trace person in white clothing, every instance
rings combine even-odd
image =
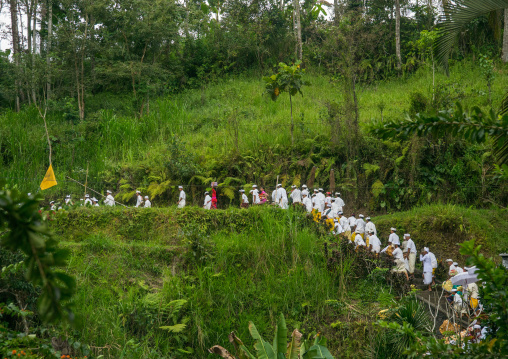
[[[341,225],[344,230],[344,233],[349,240],[351,236],[351,228],[348,220],[344,215],[342,211],[338,213],[339,217],[339,221]]]
[[[143,198],[139,190],[137,190],[136,193],[137,198],[135,207],[137,208],[142,206],[141,205],[143,204]]]
[[[325,205],[325,208],[327,205],[331,206],[332,202],[332,200],[331,193],[329,192],[326,193],[325,202],[324,201]]]
[[[345,206],[345,204],[343,200],[340,196],[341,194],[338,192],[336,192],[335,195],[336,202],[339,208],[339,211],[343,211],[343,209]]]
[[[363,218],[364,218],[364,214],[360,214],[358,219],[356,221],[356,229],[363,239],[364,237],[366,223]]]
[[[320,209],[321,209],[320,202],[316,194],[313,194],[312,197],[313,209],[317,211],[317,212],[321,212]]]
[[[277,187],[272,193],[272,202],[273,204],[277,204]]]
[[[381,245],[381,243],[379,239],[376,234],[372,231],[371,232],[370,230],[368,239],[369,243],[369,250],[373,253],[379,254]]]
[[[303,198],[302,203],[305,207],[306,210],[309,214],[312,210],[312,202],[310,198],[309,199],[307,194],[302,194]]]
[[[438,265],[437,259],[435,255],[431,252],[429,251],[428,253],[431,258],[431,260],[433,271],[432,269],[433,280],[432,285],[435,285],[435,281],[434,283],[435,277],[435,270],[437,269]]]
[[[357,228],[354,243],[356,247],[354,248],[356,249],[360,246],[366,246],[366,244],[360,234],[359,230]]]
[[[71,195],[67,195],[65,201],[65,205],[72,205],[74,204],[71,199]]]
[[[212,209],[211,208],[212,199],[211,196],[210,196],[208,191],[206,191],[205,194],[205,196],[203,208],[208,210]]]
[[[293,185],[292,188],[293,188],[291,194],[292,202],[293,204],[297,204],[301,203],[302,199],[301,198],[301,192],[297,187]]]
[[[309,199],[309,192],[307,187],[304,183],[304,185],[302,185],[302,192],[301,190],[302,198],[305,193]]]
[[[405,266],[403,259],[403,253],[398,244],[393,245],[395,248],[392,253],[396,266],[392,269],[393,272],[400,273],[404,273],[406,277],[407,280],[409,280],[409,277],[407,272]]]
[[[332,198],[332,205],[331,203],[333,214],[334,214],[334,218],[338,218],[338,213],[341,212],[335,198]]]
[[[432,266],[432,260],[430,255],[429,254],[429,248],[425,247],[420,255],[420,260],[423,264],[423,281],[425,285],[428,285],[428,291],[432,291],[431,287],[432,281],[433,283]],[[416,254],[416,249],[415,252]]]
[[[54,211],[56,210],[56,206],[54,201],[50,201],[50,210]]]
[[[338,219],[334,219],[334,229],[333,234],[337,235],[345,232],[344,231],[344,230],[340,224],[339,220]]]
[[[320,203],[320,208],[321,208],[320,212],[322,213],[324,211],[325,207],[325,194],[323,192],[325,191],[321,188],[320,187],[316,195],[319,199]]]
[[[371,223],[371,219],[372,218],[368,217],[366,219],[365,229],[365,233],[370,233],[371,231],[374,232],[375,235],[377,235],[377,232],[376,227],[372,221]]]
[[[113,195],[112,197],[112,192],[109,190],[107,190],[107,195],[105,201],[104,199],[104,204],[107,206],[115,206],[115,201]]]
[[[410,275],[414,275],[416,256],[417,251],[413,240],[411,239],[410,234],[404,234],[404,238],[407,242],[406,253],[405,251],[405,256],[408,260],[408,265],[409,269],[408,270]]]
[[[150,197],[146,196],[143,198],[145,199],[144,202],[144,208],[151,208],[151,201],[150,203],[149,198]]]
[[[240,208],[248,208],[249,204],[249,201],[247,195],[245,194],[245,190],[241,189],[239,191],[241,194],[241,201]]]
[[[99,207],[99,203],[98,203],[99,201],[94,197],[92,198],[93,206],[95,207]]]
[[[356,226],[356,222],[357,220],[354,213],[352,213],[352,214],[348,219],[350,227],[352,227],[352,228]]]
[[[446,262],[449,267],[448,273],[449,277],[451,277],[457,274],[457,271],[455,266],[453,265],[454,261],[451,259],[447,259]]]
[[[183,186],[179,186],[179,199],[177,203],[178,204],[178,208],[184,208],[186,204],[186,195],[183,189]]]
[[[257,185],[253,185],[252,193],[253,199],[252,203],[256,205],[260,203],[259,192],[257,188]]]
[[[276,200],[278,205],[283,209],[287,209],[288,207],[288,202],[287,193],[285,189],[283,188],[281,184],[278,184],[277,187],[277,195]]]
[[[92,203],[92,202],[88,193],[87,195],[86,193],[85,198],[84,204],[85,206],[90,205],[91,207]]]
[[[464,269],[459,266],[457,262],[454,262],[453,264],[455,267],[458,275],[459,274],[464,272]]]
[[[388,243],[394,244],[392,243],[397,242],[400,246],[400,243],[398,235],[396,233],[396,228],[392,227],[391,230],[391,232],[389,236]]]

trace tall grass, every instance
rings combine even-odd
[[[335,312],[327,304],[327,300],[337,299],[337,285],[331,273],[327,271],[322,252],[322,242],[306,228],[301,229],[292,213],[287,214],[288,222],[275,220],[271,211],[258,210],[253,215],[252,230],[239,233],[226,228],[207,237],[201,237],[200,242],[209,256],[203,262],[193,257],[183,236],[181,245],[173,249],[159,246],[153,238],[147,242],[119,242],[103,232],[82,233],[77,243],[64,232],[60,236],[72,239],[62,243],[74,251],[67,270],[77,276],[78,292],[74,299],[76,313],[83,321],[79,336],[80,340],[100,348],[96,352],[108,358],[148,358],[171,357],[178,348],[193,352],[192,358],[208,358],[206,349],[215,344],[228,345],[227,335],[233,330],[249,345],[248,321],[254,321],[262,334],[271,333],[278,313],[284,313],[290,327],[297,327],[308,335],[324,326],[325,320]],[[189,301],[175,321],[188,321],[186,330],[178,335],[158,329],[157,315],[153,317],[154,323],[134,322],[144,334],[138,334],[126,324],[137,318],[141,318],[144,309],[142,302],[147,293],[156,293],[167,303],[180,298]]]
[[[260,78],[240,77],[221,80],[215,84],[207,85],[204,90],[192,90],[152,101],[149,113],[142,117],[126,116],[119,111],[101,110],[95,113],[88,113],[87,121],[74,123],[66,120],[60,108],[54,108],[48,115],[49,130],[55,141],[53,145],[53,165],[60,185],[46,191],[50,196],[80,189],[64,179],[67,174],[84,181],[86,168],[88,164],[92,184],[103,188],[107,183],[108,173],[126,164],[132,164],[160,154],[172,137],[177,135],[198,158],[225,158],[233,152],[235,140],[228,119],[235,114],[239,120],[239,151],[244,154],[253,153],[266,146],[286,148],[290,145],[289,122],[289,97],[281,96],[276,103],[263,94],[263,83]],[[0,164],[1,176],[26,191],[35,192],[48,166],[48,150],[42,121],[34,108],[28,108],[19,113],[8,111],[0,115]],[[384,119],[400,118],[409,107],[409,97],[412,91],[423,92],[427,97],[432,98],[432,75],[429,69],[422,68],[410,77],[358,86],[360,121],[366,123],[381,117],[378,105],[385,103]],[[342,95],[340,83],[331,82],[329,78],[310,72],[305,76],[310,84],[303,88],[304,95],[294,97],[295,133],[296,141],[301,142],[318,136],[328,138],[330,130],[325,105],[329,102],[341,102]],[[447,96],[458,96],[456,100],[465,100],[469,106],[478,105],[484,109],[488,107],[486,83],[482,78],[476,64],[464,61],[453,66],[450,78],[439,72],[436,76],[436,85],[447,85],[451,92]],[[499,69],[493,85],[494,106],[498,105],[506,89],[507,75],[505,70]],[[103,98],[91,98],[88,102],[92,102],[103,103]]]

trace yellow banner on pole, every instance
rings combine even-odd
[[[42,182],[40,186],[41,190],[44,190],[54,186],[58,184],[57,183],[52,166],[51,163]]]

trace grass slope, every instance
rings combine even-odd
[[[140,118],[125,114],[125,108],[129,108],[127,98],[121,101],[105,94],[87,100],[89,110],[86,121],[69,121],[73,114],[62,105],[48,114],[48,124],[53,143],[53,165],[60,185],[46,191],[49,195],[81,190],[78,186],[65,179],[64,175],[69,174],[84,182],[86,167],[90,167],[89,185],[101,189],[111,176],[111,170],[145,162],[154,164],[154,159],[164,162],[168,143],[176,136],[183,140],[205,169],[235,152],[235,124],[238,123],[238,149],[240,153],[266,151],[270,147],[275,156],[290,145],[290,132],[289,99],[283,96],[275,103],[263,94],[263,83],[260,78],[241,77],[227,79],[200,90],[191,90],[155,101],[151,105],[150,113]],[[28,192],[35,192],[47,168],[48,151],[42,121],[35,109],[28,109],[18,113],[8,112],[0,115],[0,167],[2,175]],[[419,91],[429,99],[433,97],[431,70],[421,69],[409,78],[392,80],[358,87],[360,121],[364,124],[381,117],[379,106],[384,105],[383,118],[388,119],[399,118],[409,109],[411,92]],[[303,89],[304,96],[294,98],[295,138],[297,143],[312,143],[312,138],[329,136],[330,128],[327,117],[326,104],[333,101],[340,102],[342,97],[340,83],[331,82],[329,77],[310,73],[305,78],[311,84]],[[465,61],[454,65],[449,78],[438,72],[436,78],[437,90],[436,95],[444,107],[458,100],[466,101],[469,106],[477,105],[485,109],[488,107],[487,88],[476,64]],[[505,91],[507,76],[506,70],[499,69],[493,85],[493,104],[497,107]]]
[[[371,323],[379,310],[391,305],[393,296],[385,285],[368,278],[354,280],[344,293],[340,293],[338,278],[326,269],[323,252],[323,239],[318,235],[311,221],[298,213],[267,208],[236,209],[209,211],[193,208],[178,210],[174,208],[134,210],[118,208],[80,209],[58,215],[51,224],[62,244],[72,250],[68,271],[77,277],[78,292],[74,300],[75,309],[83,324],[77,334],[80,340],[95,346],[95,354],[111,358],[163,358],[177,357],[208,358],[206,349],[217,343],[228,347],[227,335],[234,330],[248,345],[252,345],[246,325],[252,320],[267,341],[271,339],[277,315],[284,312],[290,329],[298,328],[307,336],[320,330],[329,340],[329,344],[336,357],[355,358],[362,354],[372,335]],[[457,243],[472,237],[480,238],[488,253],[496,254],[499,249],[508,247],[507,211],[473,210],[455,206],[429,206],[395,214],[373,218],[385,244],[389,226],[396,226],[401,233],[411,232],[418,247],[429,244],[439,257],[455,255]],[[185,328],[178,329],[178,324],[186,324]],[[159,329],[164,326],[173,329]]]

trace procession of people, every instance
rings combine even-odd
[[[415,280],[415,271],[418,249],[410,233],[403,234],[401,241],[396,227],[390,228],[390,233],[387,239],[387,244],[382,250],[382,242],[378,236],[376,225],[372,222],[371,218],[360,213],[357,215],[351,210],[348,218],[345,213],[346,205],[339,192],[326,191],[322,188],[314,188],[311,196],[307,185],[298,186],[292,185],[289,195],[281,183],[277,184],[270,197],[265,189],[254,184],[247,194],[245,189],[239,189],[240,203],[240,209],[269,204],[269,197],[272,205],[285,210],[292,207],[309,213],[315,222],[325,225],[331,235],[344,237],[357,251],[362,249],[369,252],[375,257],[385,253],[393,262],[392,272],[402,274],[407,281]],[[477,283],[473,282],[465,286],[452,284],[452,278],[465,273],[464,269],[451,259],[447,259],[448,271],[448,281],[443,284],[449,304],[458,315],[472,313],[476,315],[482,311]],[[428,291],[432,291],[432,287],[436,284],[436,270],[438,266],[437,258],[427,246],[420,251],[419,258],[423,268],[422,281]],[[217,185],[215,181],[209,190],[204,191],[203,209],[208,210],[217,209]],[[87,194],[75,205],[70,195],[66,196],[64,202],[65,206],[75,206],[96,207],[100,206],[98,199]],[[141,191],[137,190],[135,208],[151,208],[152,204],[147,195],[143,196]],[[179,209],[186,207],[186,194],[181,184],[178,188],[178,199],[176,204]],[[107,190],[102,204],[112,207],[117,204],[111,190]],[[55,210],[63,208],[50,201],[50,209]]]

